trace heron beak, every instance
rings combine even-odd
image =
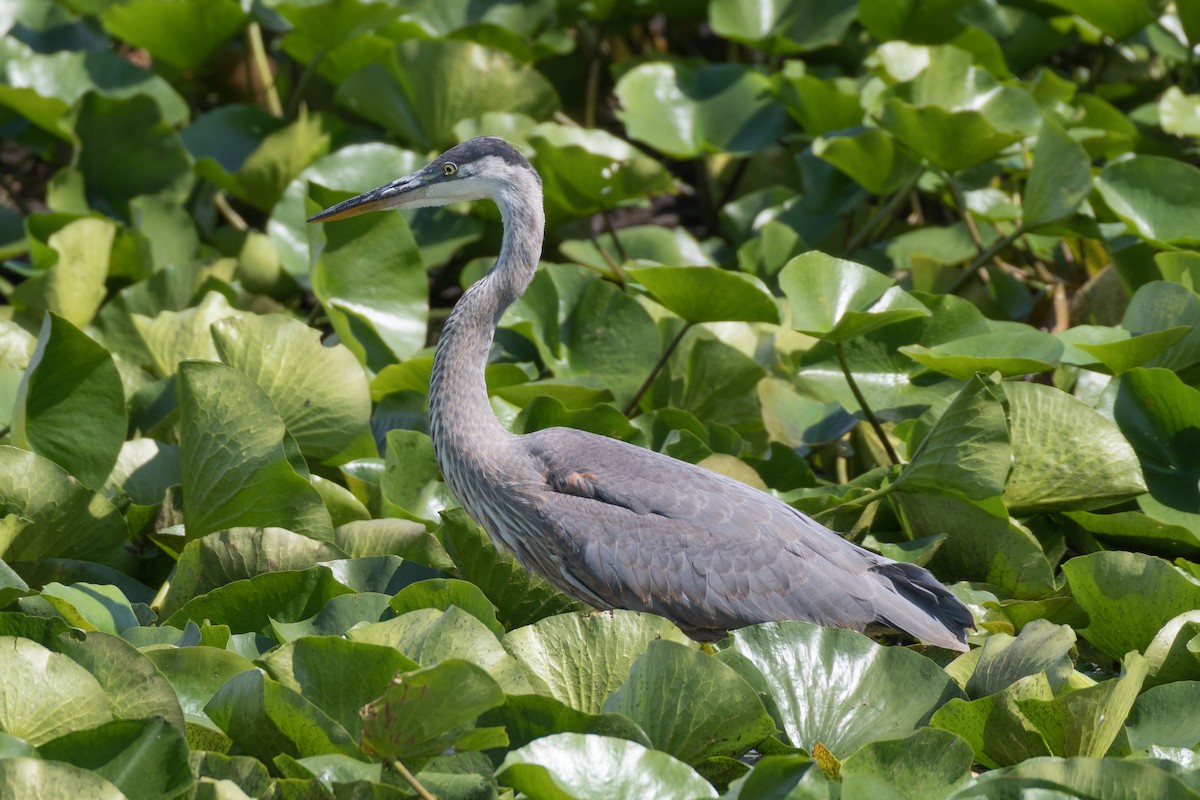
[[[396,181],[363,193],[328,208],[308,219],[308,223],[335,221],[370,212],[400,207],[419,198],[414,194],[427,184],[416,175],[410,175]]]

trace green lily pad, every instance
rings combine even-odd
[[[396,516],[416,515],[420,510],[420,498],[428,484],[438,479],[439,473],[432,442],[428,436],[416,431],[394,430],[388,432],[384,472],[380,485],[384,502],[394,508]]]
[[[196,69],[206,64],[225,43],[240,31],[249,19],[240,4],[234,0],[179,0],[166,4],[152,0],[130,0],[107,6],[101,17],[105,27],[114,36],[132,45],[146,49],[156,58],[180,69]]]
[[[891,135],[880,128],[857,128],[835,132],[827,132],[815,139],[813,145],[813,154],[839,169],[873,194],[886,195],[899,189],[914,173],[917,167],[914,161],[902,152]]]
[[[279,526],[327,540],[332,533],[331,519],[318,493],[295,467],[296,445],[267,394],[250,378],[232,368],[210,362],[192,361],[180,365],[180,388],[181,436],[185,525],[189,539],[198,538],[215,531],[238,526]]]
[[[644,654],[635,661],[627,679],[604,703],[604,711],[622,714],[637,723],[645,732],[654,748],[695,766],[714,756],[738,756],[775,732],[775,724],[750,685],[735,672],[718,660],[687,646],[665,640],[651,642]]]
[[[831,753],[849,755],[870,742],[906,736],[928,721],[934,710],[961,692],[934,662],[908,650],[884,647],[855,632],[792,621],[757,625],[734,632],[732,647],[722,652],[722,660],[739,670],[739,663],[761,675],[760,680],[774,702],[777,721],[793,745],[809,750],[821,742]],[[822,686],[819,696],[805,687]]]
[[[441,541],[462,577],[480,588],[495,607],[498,620],[509,630],[533,623],[544,618],[581,608],[582,604],[558,591],[540,576],[525,570],[510,553],[497,550],[485,532],[460,509],[443,512],[443,522],[440,532]]]
[[[971,745],[977,762],[991,769],[1021,762],[1027,759],[1050,755],[1051,751],[1041,731],[1022,712],[1019,704],[1032,699],[1051,701],[1054,696],[1044,673],[1038,673],[1015,681],[999,692],[969,702],[959,698],[952,699],[934,713],[931,723],[934,727],[957,734]]]
[[[386,615],[390,598],[387,594],[376,592],[360,592],[355,594],[340,595],[329,600],[323,608],[311,618],[293,623],[272,620],[272,630],[274,638],[281,642],[293,641],[306,636],[342,636],[358,624],[376,622]]]
[[[1021,711],[1043,735],[1052,753],[1061,756],[1103,757],[1117,738],[1140,690],[1147,672],[1147,662],[1137,653],[1129,653],[1125,659],[1124,675],[1088,687],[1066,692],[1052,699],[1030,698],[1016,702]]]
[[[764,74],[752,68],[734,64],[721,64],[693,68],[680,63],[657,61],[642,64],[626,72],[618,81],[614,91],[622,107],[618,114],[630,137],[674,158],[693,158],[708,153],[725,152],[737,155],[749,155],[770,145],[787,131],[788,121],[783,106],[774,100],[771,80]]]
[[[85,630],[99,630],[116,636],[128,628],[138,626],[139,622],[128,601],[116,586],[99,584],[79,583],[68,586],[53,581],[43,586],[41,596],[48,601],[75,627]]]
[[[1030,620],[1016,637],[1001,633],[993,633],[986,638],[974,668],[964,688],[970,698],[974,699],[994,694],[1028,676],[1044,673],[1052,691],[1059,691],[1074,668],[1068,652],[1075,646],[1076,638],[1074,631],[1067,625],[1056,625],[1043,619]]]
[[[125,397],[120,377],[110,354],[68,321],[53,314],[47,314],[34,352],[19,390],[13,425],[14,442],[57,463],[88,487],[101,488],[113,467],[126,436],[127,424]]]
[[[974,109],[952,110],[935,105],[915,106],[894,97],[886,101],[879,120],[882,127],[907,147],[937,167],[952,173],[977,165],[994,157],[1007,147],[1023,138],[1022,132],[1010,130],[998,130],[984,114]]]
[[[900,351],[932,370],[965,381],[978,372],[990,373],[997,372],[1006,377],[1044,372],[1052,369],[1059,360],[1063,349],[1062,344],[1050,335],[1039,331],[1030,331],[992,333],[966,337],[928,348],[920,345],[901,346]]]
[[[1177,615],[1200,607],[1200,583],[1192,575],[1162,559],[1138,553],[1110,551],[1075,557],[1062,566],[1075,599],[1088,615],[1091,622],[1081,632],[1096,648],[1113,658],[1119,658],[1131,650],[1145,651],[1160,629]]]
[[[91,673],[68,657],[51,651],[28,639],[4,636],[0,640],[0,711],[0,731],[23,739],[37,746],[63,735],[110,721],[112,714],[103,689]]]
[[[9,511],[0,521],[0,556],[9,562],[32,561],[47,558],[71,558],[92,561],[115,567],[125,567],[131,563],[132,555],[126,548],[128,529],[122,516],[108,500],[79,483],[54,462],[30,452],[7,446],[0,446],[0,504]]]
[[[617,207],[635,198],[671,192],[676,183],[662,165],[623,140],[599,129],[585,129],[554,123],[541,123],[528,133],[528,142],[535,149],[534,165],[543,179],[543,188],[551,218],[555,212],[576,217],[586,216]]]
[[[1193,748],[1200,740],[1200,726],[1193,711],[1200,699],[1200,681],[1178,681],[1148,689],[1136,699],[1124,724],[1124,728],[1130,748],[1134,751],[1144,750],[1152,746]]]
[[[1139,287],[1126,310],[1120,326],[1136,336],[1168,331],[1176,327],[1191,326],[1190,330],[1179,340],[1143,365],[1147,367],[1159,367],[1180,371],[1200,362],[1200,296],[1183,286],[1161,281],[1152,281]]]
[[[113,784],[94,772],[61,762],[28,757],[0,758],[0,790],[18,797],[20,793],[32,793],[47,800],[69,800],[73,798],[88,797],[97,800],[124,800],[128,797]]]
[[[518,659],[535,692],[550,696],[577,710],[590,714],[604,712],[606,699],[625,682],[634,663],[654,640],[665,639],[684,644],[689,641],[672,623],[658,616],[627,611],[564,614],[547,618],[509,632],[502,641],[505,649]]]
[[[1122,375],[1108,391],[1112,399],[1113,418],[1136,452],[1151,496],[1142,500],[1145,508],[1159,521],[1181,524],[1195,530],[1200,514],[1200,460],[1197,449],[1200,433],[1200,392],[1182,382],[1176,374],[1164,368],[1137,368]]]
[[[150,358],[153,369],[161,377],[175,375],[180,362],[187,359],[202,359],[216,361],[219,357],[212,338],[210,326],[219,320],[240,315],[224,296],[214,291],[206,293],[199,303],[182,311],[162,311],[152,318],[136,313],[131,315],[133,326]]]
[[[1196,231],[1199,218],[1194,199],[1200,195],[1200,170],[1185,162],[1161,156],[1137,155],[1129,159],[1113,162],[1104,168],[1096,182],[1096,188],[1109,207],[1137,235],[1149,241],[1168,245],[1193,246],[1200,243],[1200,235]]]
[[[510,749],[516,749],[543,737],[563,732],[588,733],[625,739],[650,747],[651,743],[645,732],[634,721],[619,713],[588,714],[572,708],[549,696],[537,694],[510,694],[506,695],[504,704],[480,715],[479,723],[483,725],[503,726],[508,733]]]
[[[194,782],[188,760],[188,748],[182,731],[159,717],[140,720],[115,720],[86,730],[71,732],[39,746],[39,755],[46,759],[75,765],[108,779],[130,799],[172,796],[183,791]]]
[[[1176,616],[1160,629],[1146,649],[1145,654],[1150,670],[1145,682],[1146,687],[1161,685],[1174,681],[1200,679],[1200,615],[1200,611],[1189,611]]]
[[[205,707],[220,688],[232,677],[242,672],[254,669],[254,664],[236,653],[208,646],[149,649],[145,654],[175,691],[186,721],[215,728],[215,724],[204,711]]]
[[[89,206],[121,219],[130,219],[130,201],[141,195],[157,195],[182,202],[194,180],[189,156],[178,135],[162,116],[159,106],[148,96],[136,95],[126,99],[108,98],[88,93],[81,100],[73,128],[81,143],[72,164],[82,184],[83,198]]]
[[[430,666],[446,660],[469,656],[473,664],[485,670],[506,693],[527,693],[531,691],[530,685],[520,665],[503,647],[492,630],[470,613],[451,605],[446,611],[430,608],[418,609],[382,622],[356,627],[347,634],[353,640],[395,648],[422,666]]]
[[[855,3],[850,0],[790,0],[786,2],[773,2],[769,0],[716,0],[710,7],[709,13],[713,31],[720,36],[755,47],[771,54],[804,52],[835,45],[843,41],[846,31],[855,19]]]
[[[859,18],[866,29],[879,40],[885,41],[898,39],[915,43],[935,43],[944,42],[952,38],[962,30],[963,24],[958,18],[958,12],[966,4],[965,0],[939,0],[935,2],[922,2],[918,0],[899,0],[892,2],[885,0],[865,0],[860,3]]]
[[[399,214],[368,214],[320,226],[311,236],[323,237],[324,243],[312,268],[312,289],[328,313],[339,338],[367,368],[377,371],[389,364],[414,354],[425,345],[428,305],[428,287],[420,252],[408,226]],[[313,213],[341,198],[341,194],[310,186],[310,193],[321,201],[314,205],[310,199],[308,211]]]
[[[999,386],[982,376],[974,376],[947,406],[924,438],[894,483],[898,490],[950,494],[973,500],[983,500],[999,495],[1004,489],[1012,465],[1012,453],[1007,422],[1008,403]]]
[[[855,81],[851,79],[823,79],[811,74],[803,62],[795,60],[785,62],[783,71],[782,98],[786,104],[788,112],[810,135],[817,136],[858,126],[862,124],[864,113]],[[814,145],[814,153],[821,156]]]
[[[912,296],[895,286],[890,278],[868,267],[813,251],[794,258],[779,273],[780,286],[791,303],[792,315],[791,322],[793,329],[834,342],[843,342],[896,322],[928,316],[930,311]]]
[[[247,579],[266,572],[304,569],[313,563],[342,557],[344,553],[332,544],[321,542],[278,528],[247,529],[235,528],[188,542],[179,556],[166,594],[159,610],[165,619],[187,601],[233,581]]]
[[[205,707],[205,712],[243,751],[269,764],[277,754],[286,754],[296,758],[329,754],[341,754],[358,758],[362,757],[358,747],[348,733],[315,705],[296,692],[266,677],[261,670],[254,669],[241,672],[228,680]]]
[[[559,103],[552,85],[537,71],[506,54],[465,40],[409,40],[398,43],[383,55],[382,59],[371,63],[341,81],[336,96],[339,105],[378,124],[423,151],[442,150],[456,143],[454,124],[490,110],[524,113],[536,119],[546,119]]]
[[[1105,326],[1078,325],[1055,335],[1068,346],[1063,352],[1062,362],[1086,367],[1114,375],[1118,375],[1151,361],[1184,338],[1191,330],[1190,326],[1180,325],[1139,335],[1135,335],[1124,329]]]
[[[238,580],[216,588],[185,603],[162,623],[180,628],[190,619],[198,624],[207,620],[214,624],[228,625],[234,633],[259,633],[269,636],[272,620],[296,622],[313,617],[331,598],[353,591],[336,580],[328,566],[315,566],[304,570],[267,572],[248,579]]]
[[[768,377],[757,383],[756,390],[761,405],[763,422],[771,439],[797,448],[832,443],[858,424],[859,420],[847,412],[838,403],[823,403],[797,393],[791,383],[775,378]]]
[[[462,750],[491,748],[508,744],[503,729],[461,729],[481,713],[502,704],[504,692],[485,671],[468,661],[449,659],[434,666],[397,675],[379,698],[365,706],[362,711],[363,748],[377,755],[404,761],[432,757],[452,747]]]
[[[389,607],[398,615],[420,608],[446,609],[453,605],[476,617],[499,637],[503,636],[504,628],[497,620],[494,607],[478,586],[462,580],[437,578],[413,583],[398,592],[389,602]]]
[[[1044,122],[1036,144],[1033,165],[1025,188],[1022,223],[1027,230],[1063,219],[1073,214],[1092,189],[1091,159],[1081,146],[1065,132],[1058,123],[1048,117]]]
[[[1120,0],[1111,3],[1104,0],[1052,0],[1050,4],[1076,14],[1105,33],[1117,40],[1125,39],[1154,21],[1156,14],[1154,7],[1145,3]]]
[[[283,315],[255,315],[219,321],[212,329],[218,352],[225,363],[254,379],[271,399],[289,433],[306,456],[333,464],[375,454],[373,446],[359,444],[358,453],[352,449],[358,439],[371,439],[369,428],[370,402],[367,380],[360,365],[347,348],[339,345],[328,347],[320,343],[318,332]]]
[[[1134,450],[1118,428],[1085,403],[1065,393],[1040,384],[1007,381],[1003,386],[1009,405],[1014,467],[1004,491],[1004,501],[1014,515],[1023,516],[1039,512],[1084,510],[1113,504],[1145,492],[1146,484]]]
[[[196,162],[196,172],[231,194],[265,211],[271,211],[289,184],[305,167],[328,152],[330,137],[320,118],[302,113],[296,121],[287,124],[257,106],[232,104],[213,109],[183,131],[182,138]]]
[[[687,268],[669,267],[647,267],[629,270],[627,274],[635,281],[645,287],[656,301],[690,323],[729,321],[757,321],[779,323],[778,310],[773,297],[762,282],[752,276],[711,267],[700,266]]]
[[[111,220],[87,217],[70,222],[48,236],[46,244],[54,257],[52,265],[44,272],[33,276],[16,287],[11,298],[13,305],[31,315],[39,315],[46,310],[78,328],[86,326],[93,320],[106,294],[105,284],[111,264],[111,252],[117,229]]]
[[[272,678],[297,692],[320,708],[356,739],[361,736],[363,723],[359,712],[366,704],[385,693],[395,675],[417,669],[419,665],[393,648],[348,640],[335,636],[308,636],[296,640],[290,647],[274,651],[262,661]],[[286,652],[288,657],[284,664],[276,657]]]
[[[569,240],[562,243],[560,249],[564,255],[578,263],[603,273],[610,269],[609,261],[652,262],[668,266],[716,266],[711,256],[687,230],[680,228],[667,229],[658,226],[640,225],[621,229],[617,234],[606,234],[594,240]]]
[[[535,740],[516,750],[510,751],[497,771],[497,779],[523,793],[532,800],[597,800],[614,797],[654,797],[663,800],[692,800],[717,797],[716,790],[690,767],[666,754],[626,740],[591,734],[561,733]]]
[[[967,796],[1004,797],[1031,787],[1035,791],[1054,791],[1058,797],[1112,797],[1116,800],[1133,800],[1139,796],[1193,798],[1198,794],[1182,777],[1174,775],[1149,760],[1106,758],[1036,758],[1024,763],[982,775],[966,790]]]
[[[902,797],[936,798],[945,796],[956,787],[969,781],[974,754],[970,746],[961,738],[949,732],[927,727],[919,729],[905,739],[875,742],[866,745],[843,762],[840,772],[844,781],[852,781],[861,776],[870,776],[881,780]]]

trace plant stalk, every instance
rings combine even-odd
[[[257,22],[251,22],[248,27],[248,36],[253,62],[263,88],[265,102],[270,113],[279,118],[283,118],[283,107],[279,97],[274,77],[267,55],[261,27]]]
[[[845,355],[844,344],[840,341],[835,343],[835,348],[839,364],[850,388],[866,419],[880,440],[893,466],[898,466],[901,462],[885,432],[854,379]]]
[[[624,410],[624,414],[628,419],[633,414],[643,396],[649,389],[682,339],[693,323],[687,322],[670,342],[639,389]]]
[[[389,763],[392,768],[408,783],[421,800],[437,800],[437,798],[427,790],[405,766],[397,759],[392,759]]]
[[[968,266],[965,270],[946,291],[946,294],[955,294],[964,287],[975,277],[977,270],[1023,235],[1025,231],[1022,226],[1017,226],[1013,231],[997,240],[990,246],[981,252]]]
[[[855,234],[845,248],[845,254],[851,255],[867,243],[869,238],[880,224],[892,216],[908,196],[924,173],[924,168],[918,168],[905,182],[903,186],[890,196],[884,204],[878,207],[868,220]]]

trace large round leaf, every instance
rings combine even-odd
[[[46,244],[56,257],[49,269],[22,282],[12,291],[11,301],[15,307],[31,314],[48,311],[59,316],[76,327],[84,327],[93,320],[106,294],[105,282],[110,268],[112,246],[117,228],[111,220],[87,217],[69,222],[47,237]]]
[[[456,143],[454,127],[459,121],[491,110],[523,113],[540,120],[550,115],[559,103],[552,85],[532,67],[519,65],[506,53],[466,41],[409,39],[394,46],[381,61],[372,62],[341,82],[336,95],[339,104],[397,134],[404,141],[424,151],[445,149]]]
[[[1113,658],[1119,658],[1131,650],[1145,651],[1160,629],[1177,615],[1200,607],[1200,581],[1192,575],[1162,559],[1139,553],[1110,551],[1095,553],[1070,559],[1063,566],[1073,597],[1089,616],[1089,626],[1080,631],[1094,646]]]
[[[188,746],[181,729],[171,726],[161,718],[151,717],[138,720],[116,720],[90,729],[68,733],[42,745],[38,753],[45,759],[67,763],[86,769],[111,781],[131,800],[176,796],[192,784],[193,779],[188,760]]]
[[[860,634],[848,630],[827,628],[801,622],[790,621],[758,625],[736,631],[725,662],[736,668],[756,671],[760,677],[751,681],[765,687],[776,708],[777,721],[793,744],[808,750],[821,743],[836,756],[845,757],[869,742],[906,736],[928,720],[934,709],[961,693],[936,663],[912,651],[881,646]]]
[[[177,696],[186,721],[190,723],[216,727],[203,709],[220,688],[232,677],[242,672],[254,669],[254,665],[245,658],[233,652],[206,646],[190,646],[150,649],[145,654],[171,685]]]
[[[792,313],[791,324],[794,329],[835,342],[843,342],[896,322],[929,316],[930,310],[896,286],[890,278],[866,266],[813,251],[791,259],[779,274],[780,286],[790,301]]]
[[[773,97],[771,81],[766,75],[749,67],[731,64],[712,65],[695,69],[680,63],[662,61],[642,64],[625,73],[616,84],[615,92],[621,104],[620,116],[629,136],[675,158],[691,158],[715,152],[749,155],[773,143],[787,131],[789,121],[782,106]]]
[[[0,793],[14,797],[22,796],[39,798],[39,800],[77,800],[85,797],[94,800],[126,800],[127,795],[110,782],[94,772],[61,762],[28,757],[0,759]]]
[[[321,498],[303,474],[298,473],[291,459],[295,445],[267,394],[250,378],[232,368],[210,362],[190,361],[180,366],[180,411],[185,525],[189,538],[198,538],[215,531],[238,526],[278,526],[327,540],[332,533],[332,523]]]
[[[156,58],[183,70],[200,68],[231,38],[247,23],[247,17],[237,0],[175,0],[165,3],[160,0],[130,0],[109,5],[102,17],[106,29],[121,40],[146,50]]]
[[[370,402],[368,384],[361,366],[348,349],[339,345],[327,347],[320,343],[318,332],[288,317],[280,315],[255,315],[225,320],[213,325],[213,338],[223,361],[256,381],[271,399],[287,429],[307,457],[333,463],[375,453],[372,446],[360,454],[344,452],[360,437],[369,437]]]
[[[1037,512],[1086,509],[1110,505],[1145,492],[1146,484],[1133,449],[1118,428],[1086,404],[1070,395],[1045,385],[1023,382],[1002,383],[1009,404],[1014,467],[1004,491],[1004,501],[1015,516],[1023,516]]]
[[[774,0],[715,0],[710,6],[709,14],[714,32],[726,38],[751,45],[770,53],[787,53],[809,51],[839,44],[855,17],[855,3],[851,0],[787,0],[781,3]]]
[[[1024,192],[1022,225],[1031,228],[1060,220],[1073,214],[1091,190],[1092,182],[1090,158],[1081,146],[1073,139],[1052,119],[1048,117],[1044,120],[1036,145],[1034,161]]]
[[[328,754],[339,754],[362,758],[359,749],[348,732],[300,694],[264,676],[262,670],[254,669],[239,673],[227,681],[206,706],[204,710],[242,751],[255,756],[265,762],[271,762],[280,753],[296,758]]]
[[[463,749],[481,749],[474,746],[467,746],[472,730],[463,731],[460,727],[471,722],[481,713],[502,703],[505,695],[497,683],[483,670],[468,661],[449,659],[431,667],[397,675],[380,697],[362,709],[363,747],[380,756],[404,760],[434,756],[453,746]],[[487,743],[485,747],[508,744],[501,730],[498,742]]]
[[[1063,349],[1062,344],[1049,334],[1031,329],[1027,331],[1008,331],[965,337],[929,348],[919,345],[903,346],[899,350],[923,365],[937,372],[966,381],[978,372],[990,373],[997,372],[1006,377],[1045,372],[1055,368]]]
[[[133,557],[125,546],[129,531],[122,516],[108,500],[79,483],[54,462],[30,452],[7,446],[0,446],[0,504],[8,511],[0,530],[0,557],[9,562],[28,561],[51,558],[76,558],[114,566],[127,566]]]
[[[113,467],[126,436],[127,422],[124,392],[119,374],[110,354],[68,321],[53,314],[46,314],[37,347],[31,359],[19,392],[13,427],[15,442],[57,463],[87,486],[101,488]]]
[[[532,800],[607,800],[614,797],[639,797],[663,800],[693,800],[718,797],[715,789],[688,766],[664,753],[648,749],[635,742],[590,734],[560,733],[536,740],[521,748],[510,752],[496,774],[500,781],[519,790]]]
[[[1182,246],[1200,244],[1200,211],[1196,200],[1200,197],[1200,170],[1183,161],[1160,156],[1139,155],[1128,159],[1109,163],[1096,181],[1097,188],[1107,204],[1137,235],[1152,242]]]
[[[28,639],[2,636],[0,640],[0,731],[38,745],[67,733],[91,727],[112,720],[112,714],[102,686],[88,671],[66,656],[53,652]]]
[[[646,732],[654,748],[695,766],[714,756],[737,756],[775,732],[775,725],[752,687],[734,671],[709,655],[675,642],[660,640],[651,643],[645,653],[635,662],[625,683],[604,702],[604,711],[626,715]]]
[[[655,300],[688,322],[693,323],[728,321],[760,321],[777,323],[779,319],[776,302],[765,286],[756,277],[712,267],[647,267],[628,270],[627,275],[647,289]]]
[[[627,611],[561,614],[509,632],[503,641],[505,649],[518,659],[535,691],[553,697],[578,710],[591,714],[600,713],[608,696],[625,681],[633,664],[654,640],[664,639],[686,644],[687,638],[669,621],[657,616]]]

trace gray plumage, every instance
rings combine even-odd
[[[615,440],[572,429],[553,428],[517,437],[504,429],[491,411],[483,374],[496,326],[506,308],[520,296],[534,276],[542,247],[544,223],[540,178],[522,155],[503,140],[485,136],[456,146],[418,172],[329,208],[310,221],[329,221],[371,210],[431,205],[490,197],[497,203],[505,225],[501,251],[494,267],[464,294],[448,318],[437,347],[430,389],[430,430],[441,472],[466,510],[498,543],[561,590],[596,607],[647,611],[670,619],[695,639],[716,640],[728,630],[766,621],[794,619],[859,630],[879,626],[904,631],[930,644],[966,651],[965,636],[974,623],[968,610],[924,568],[887,559],[856,546],[781,501],[723,475]]]

